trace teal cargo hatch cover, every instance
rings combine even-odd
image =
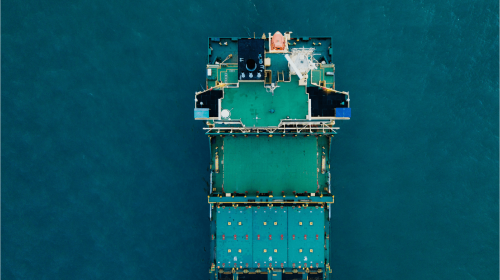
[[[252,262],[252,240],[251,236],[252,232],[252,215],[251,210],[244,207],[226,207],[217,209],[216,233],[217,237],[216,241],[217,247],[216,254],[217,266],[224,267],[232,267],[239,266],[246,267],[246,265],[250,266]]]
[[[276,207],[271,208],[267,207],[254,207],[252,212],[253,216],[253,267],[259,267],[272,267],[282,267],[287,267],[287,207],[282,208]]]
[[[301,208],[296,207],[288,210],[288,260],[291,265],[295,264],[295,267],[306,265],[316,267],[323,267],[325,258],[324,237],[324,221],[325,217],[323,208],[319,208],[317,209],[313,207]]]
[[[265,269],[269,267],[278,268],[292,268],[294,264],[296,268],[305,264],[310,267],[324,267],[325,251],[324,245],[325,239],[324,221],[325,217],[324,208],[304,207],[255,207],[224,207],[217,208],[216,219],[216,262],[218,267],[225,268],[231,268],[236,266],[240,268],[258,268]]]

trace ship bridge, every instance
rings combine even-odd
[[[333,45],[331,37],[298,37],[289,32],[264,34],[259,38],[212,37],[208,39],[208,59],[206,67],[206,84],[195,95],[194,118],[206,122],[205,131],[210,143],[210,192],[209,197],[211,229],[210,279],[329,279],[331,271],[329,260],[329,245],[331,206],[335,199],[331,191],[330,148],[334,136],[339,128],[335,126],[337,121],[351,119],[350,93],[335,89],[335,66],[332,62]]]

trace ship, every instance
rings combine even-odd
[[[334,48],[332,37],[301,37],[277,31],[255,37],[209,37],[208,42],[205,86],[195,93],[194,119],[205,122],[203,130],[208,137],[210,150],[210,175],[208,199],[210,226],[207,236],[210,240],[208,279],[229,279],[331,279],[332,272],[330,238],[331,206],[334,202],[331,185],[330,161],[332,140],[339,128],[335,123],[351,118],[350,93],[335,88],[335,65],[331,62]]]

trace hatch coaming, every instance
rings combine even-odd
[[[239,195],[255,195],[269,193],[275,197],[288,196],[305,193],[318,195],[329,195],[329,183],[330,161],[329,156],[331,137],[322,135],[312,136],[261,137],[251,136],[245,137],[241,136],[237,137],[227,136],[210,138],[211,148],[211,170],[214,172],[212,176],[212,194],[224,196],[228,194]]]

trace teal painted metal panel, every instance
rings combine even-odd
[[[250,208],[242,207],[224,207],[216,208],[216,266],[227,269],[235,267],[242,268],[255,268],[266,269],[270,267],[275,269],[288,268],[292,268],[294,263],[296,268],[305,264],[309,267],[319,267],[324,268],[325,252],[324,244],[325,240],[325,209],[313,207],[302,208],[296,207],[259,207],[255,206]]]
[[[217,245],[216,254],[217,266],[227,268],[231,268],[236,266],[245,268],[247,264],[250,266],[252,262],[252,214],[251,209],[243,207],[228,207],[222,208],[217,208],[217,221],[216,223],[217,229],[216,247]]]
[[[265,269],[268,267],[279,268],[287,266],[287,207],[279,208],[281,207],[252,207],[253,225],[253,267],[257,268],[259,264],[261,268]]]
[[[291,265],[295,264],[296,269],[300,266],[303,267],[305,263],[309,267],[324,267],[325,252],[324,243],[324,221],[325,217],[323,208],[308,207],[306,208],[293,207],[288,210],[288,260]]]

